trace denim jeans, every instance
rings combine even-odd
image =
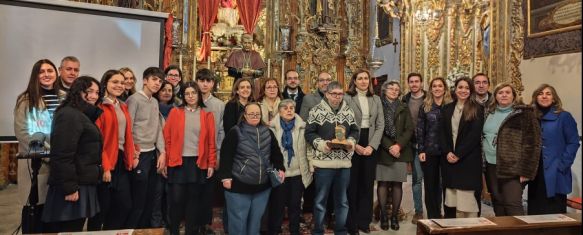
[[[423,172],[421,166],[420,161],[418,157],[418,152],[416,148],[413,148],[414,155],[414,159],[412,163],[412,190],[413,198],[415,213],[418,214],[422,214],[423,212],[423,199],[422,201],[423,195],[422,190]]]
[[[265,190],[254,194],[236,193],[225,190],[225,198],[228,205],[227,209],[228,217],[228,228],[229,234],[246,235],[255,235],[260,233],[261,219],[267,205],[271,189],[269,188]]]
[[[334,197],[335,226],[334,231],[335,234],[346,234],[347,230],[345,226],[349,207],[348,208],[347,190],[350,180],[350,168],[330,169],[317,168],[314,173],[315,186],[314,213],[314,226],[312,234],[324,234],[324,227],[323,225],[326,212],[327,199],[331,189]]]

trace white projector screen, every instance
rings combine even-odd
[[[40,59],[49,59],[58,67],[63,56],[76,56],[80,61],[80,75],[90,75],[99,80],[106,70],[128,67],[134,71],[137,81],[136,88],[141,89],[143,71],[150,66],[161,67],[163,54],[164,24],[167,14],[147,11],[66,1],[12,1],[0,0],[0,93],[3,97],[0,106],[0,141],[14,141],[13,114],[17,96],[26,89],[33,64]]]

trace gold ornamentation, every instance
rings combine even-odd
[[[523,36],[524,32],[524,17],[522,13],[522,0],[512,0],[511,27],[511,36],[512,34],[511,48],[509,68],[509,72],[512,84],[514,85],[518,92],[519,97],[522,91],[524,91],[524,87],[522,83],[521,77],[521,73],[519,69],[519,66],[522,60],[523,56],[524,40]]]
[[[449,43],[449,54],[448,58],[449,58],[448,62],[447,71],[449,71],[455,67],[457,59],[456,54],[457,42],[456,33],[457,23],[456,12],[456,8],[455,6],[448,9],[448,21],[449,39],[448,37]]]

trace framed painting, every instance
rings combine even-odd
[[[528,37],[538,37],[555,33],[563,32],[581,28],[581,21],[582,17],[581,10],[582,2],[578,0],[527,0],[527,11]]]
[[[581,14],[582,4],[581,0],[523,0],[523,12],[526,19],[526,25],[524,45],[524,58],[527,59],[537,57],[554,55],[566,53],[580,52],[582,43],[581,36],[582,12]]]

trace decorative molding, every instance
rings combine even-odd
[[[525,22],[523,14],[521,14],[522,4],[522,0],[512,0],[511,21],[511,33],[512,37],[511,46],[511,51],[509,59],[509,75],[511,82],[515,87],[518,92],[519,97],[524,89],[521,78],[521,73],[519,67],[522,60],[523,55],[524,43],[524,38],[520,35],[523,35],[525,30],[524,29]]]

